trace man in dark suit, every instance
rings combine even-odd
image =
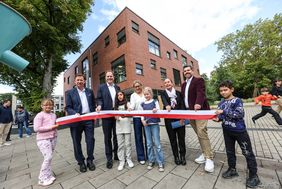
[[[107,71],[106,74],[106,83],[99,86],[99,88],[97,94],[97,106],[96,111],[100,113],[100,110],[114,110],[116,92],[117,93],[120,89],[120,87],[114,84],[114,76],[112,71]],[[118,146],[117,142],[116,129],[116,121],[114,117],[110,118],[106,118],[102,119],[102,124],[104,136],[105,150],[107,161],[106,168],[111,169],[113,165],[112,156],[113,158],[113,151],[114,153],[114,160],[118,160],[117,152]],[[112,142],[112,136],[113,138],[113,145]],[[114,150],[113,148],[114,145]]]
[[[206,98],[205,91],[205,83],[203,78],[198,78],[193,76],[193,69],[192,65],[186,65],[183,69],[184,77],[185,75],[186,81],[182,84],[181,91],[184,98],[184,102],[186,109],[191,110],[209,110],[210,108]],[[190,120],[190,123],[198,137],[202,151],[202,153],[199,157],[195,159],[195,162],[200,164],[205,162],[205,171],[209,172],[213,172],[214,170],[213,154],[207,130],[207,120]]]
[[[93,162],[94,158],[93,151],[94,153],[94,146],[95,142],[94,133],[94,120],[89,120],[71,124],[70,129],[74,150],[74,154],[80,168],[80,172],[86,172],[87,170],[84,160],[86,160],[82,152],[81,144],[81,140],[83,131],[84,131],[87,150],[87,166],[91,171],[95,171],[95,166]],[[85,78],[83,74],[78,74],[75,78],[75,84],[76,86],[72,89],[66,92],[66,110],[68,115],[76,115],[78,116],[95,111],[95,97],[93,92],[91,89],[85,88]]]

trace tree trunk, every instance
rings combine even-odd
[[[43,92],[45,97],[47,98],[51,98],[51,95],[53,91],[52,80],[52,67],[53,59],[53,55],[50,55],[46,70],[44,74],[43,87]]]

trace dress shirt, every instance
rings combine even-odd
[[[116,90],[114,86],[114,84],[110,85],[107,83],[107,85],[111,95],[113,104],[113,108],[115,106],[115,102]]]
[[[85,87],[83,90],[81,90],[77,88],[80,98],[82,107],[82,114],[89,113],[90,111],[89,106],[86,95],[85,91]]]
[[[188,109],[189,108],[188,97],[189,96],[188,93],[191,81],[193,77],[192,75],[192,77],[186,80],[185,95],[184,93],[185,96],[184,97],[185,107]]]

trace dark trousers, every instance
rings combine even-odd
[[[6,140],[6,141],[10,141],[11,140],[10,137],[13,125],[12,124],[7,135]]]
[[[234,132],[226,130],[223,130],[224,137],[226,149],[227,159],[228,157],[228,163],[229,167],[234,168],[236,168],[235,142],[237,141],[242,151],[242,153],[245,157],[247,162],[247,166],[249,170],[249,176],[252,176],[256,174],[257,172],[257,164],[254,153],[253,152],[251,142],[248,134],[247,131],[241,132]]]
[[[147,144],[146,143],[146,139],[144,127],[141,121],[141,118],[137,117],[134,117],[133,119],[134,133],[135,137],[135,141],[137,156],[137,160],[140,161],[145,161],[147,159],[146,156],[146,152],[147,152],[146,148]],[[145,141],[145,145],[144,147],[143,137],[144,135]]]
[[[117,157],[118,143],[117,144],[116,126],[116,122],[115,118],[104,118],[106,119],[102,119],[102,125],[104,136],[105,152],[107,160],[108,161],[112,161],[113,152]],[[112,137],[113,139],[113,144],[112,141]]]
[[[79,164],[84,163],[85,158],[82,152],[81,143],[82,136],[83,130],[85,134],[85,139],[87,151],[87,162],[93,161],[94,159],[94,154],[93,156],[95,142],[94,133],[94,121],[81,121],[83,122],[79,122],[76,124],[71,126],[70,129],[72,140],[73,141],[74,153],[76,159],[78,163]]]
[[[171,144],[171,149],[172,147],[173,154],[175,158],[180,156],[185,157],[186,153],[185,138],[185,126],[174,129],[171,126],[171,122],[176,121],[178,120],[170,119],[165,119],[165,124],[169,139]]]
[[[282,125],[282,120],[279,114],[275,111],[269,106],[262,106],[262,109],[261,113],[258,114],[254,116],[253,117],[254,120],[260,119],[259,118],[264,116],[268,113],[272,114],[274,118],[277,123],[277,124]]]

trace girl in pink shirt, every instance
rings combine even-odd
[[[56,115],[52,112],[54,104],[53,100],[49,99],[46,99],[41,102],[42,111],[35,116],[34,121],[34,131],[37,132],[37,145],[42,154],[44,158],[39,175],[39,180],[38,184],[42,186],[46,186],[50,185],[54,182],[56,178],[52,175],[51,166],[52,155],[56,144],[57,138],[57,129],[55,129],[59,126],[55,124],[56,119]]]

